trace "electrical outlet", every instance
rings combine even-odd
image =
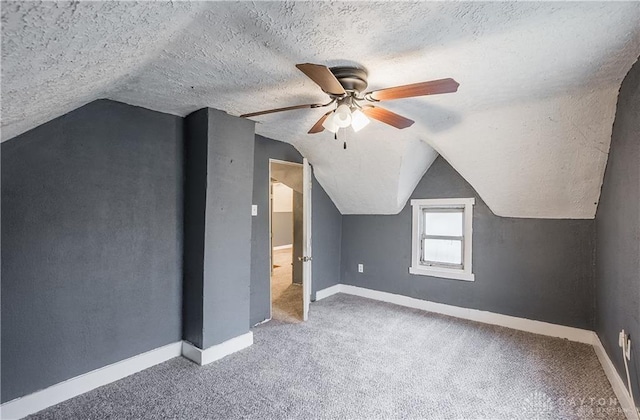
[[[257,216],[258,212],[258,206],[256,205],[252,205],[251,208],[251,215],[253,216]]]
[[[364,264],[358,264],[358,271],[359,273],[363,273],[364,270],[363,265]]]

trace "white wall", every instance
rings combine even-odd
[[[274,213],[292,212],[293,190],[287,186],[279,182],[273,183],[273,198],[272,209]]]
[[[272,246],[275,247],[293,244],[293,190],[287,186],[278,182],[273,183],[272,222]]]

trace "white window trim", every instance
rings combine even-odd
[[[411,200],[412,212],[412,262],[408,272],[413,274],[468,281],[474,281],[475,277],[472,271],[472,236],[473,206],[475,203],[475,198],[447,198],[445,199],[415,199]],[[419,251],[420,253],[420,220],[422,209],[431,207],[441,207],[464,208],[464,265],[463,269],[448,268],[440,267],[431,267],[420,264]]]

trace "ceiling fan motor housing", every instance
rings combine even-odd
[[[367,74],[366,70],[360,68],[341,66],[339,67],[333,67],[329,69],[343,87],[345,91],[359,93],[364,91],[368,87],[367,78]]]

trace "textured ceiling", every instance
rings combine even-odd
[[[395,130],[374,121],[359,133],[348,133],[346,151],[328,132],[311,136],[305,133],[324,111],[304,110],[258,117],[257,133],[293,144],[314,166],[316,176],[342,213],[396,213],[439,152],[478,192],[496,214],[505,216],[555,218],[593,218],[595,212],[607,156],[618,90],[624,76],[640,53],[640,3],[554,3],[258,2],[164,3],[150,2],[2,3],[2,139],[8,139],[101,96],[181,116],[207,105],[235,115],[262,109],[326,100],[320,89],[293,66],[305,62],[333,65],[355,63],[368,68],[370,89],[453,76],[461,84],[458,93],[385,102],[383,106],[417,121],[410,129]]]

